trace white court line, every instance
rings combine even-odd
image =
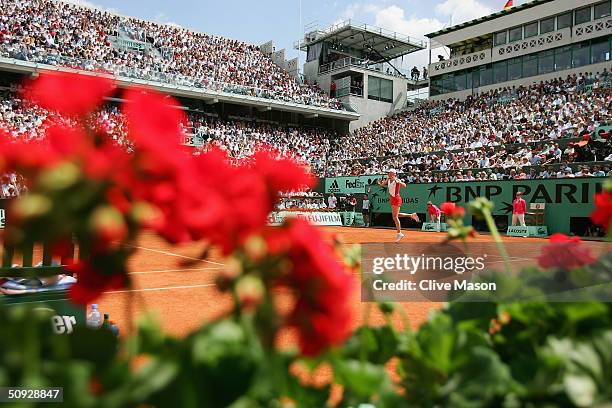
[[[212,270],[216,270],[223,269],[220,267],[211,267],[207,268],[194,268],[178,269],[156,270],[145,271],[129,272],[128,275],[142,274],[163,273],[177,272],[188,271],[197,271]]]
[[[105,294],[125,293],[132,292],[136,292],[159,291],[166,290],[183,289],[198,288],[216,286],[216,284],[213,283],[209,284],[194,285],[184,286],[177,286],[167,287],[153,288],[135,289],[127,290],[109,291],[103,293]]]
[[[216,262],[188,256],[178,254],[170,252],[159,250],[149,248],[140,246],[132,245],[128,245],[132,247],[149,251],[168,255],[183,258],[188,259],[205,262],[217,265],[223,266],[223,264],[221,263]]]

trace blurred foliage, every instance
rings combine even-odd
[[[294,364],[312,372],[324,364],[331,368],[333,382],[342,386],[341,398],[333,406],[346,407],[603,407],[612,404],[612,304],[600,302],[550,302],[543,300],[526,302],[454,302],[435,312],[417,331],[400,330],[389,324],[377,327],[359,327],[343,345],[315,358],[305,359],[296,351],[280,351],[262,346],[255,313],[245,313],[234,319],[223,319],[205,325],[182,340],[166,335],[150,316],[140,320],[136,334],[128,339],[118,352],[117,341],[110,332],[79,327],[70,335],[53,335],[49,324],[50,310],[23,306],[0,307],[0,345],[1,349],[0,384],[16,386],[64,386],[64,407],[226,407],[239,408],[262,407],[326,407],[330,400],[330,384],[315,386],[307,383],[291,369]],[[507,286],[518,287],[524,276],[505,277]],[[380,308],[388,317],[398,312],[397,307],[381,303]],[[391,367],[395,368],[398,381],[391,380]],[[533,270],[525,270],[522,275],[531,276]],[[31,408],[37,404],[14,405]]]
[[[253,249],[234,257],[218,278],[219,289],[235,300],[231,312],[180,339],[167,335],[150,315],[140,319],[131,335],[119,342],[109,331],[77,326],[71,335],[54,335],[50,322],[53,310],[27,305],[0,306],[0,386],[29,387],[64,387],[64,402],[54,406],[86,408],[172,407],[287,408],[427,408],[612,407],[612,254],[607,253],[594,263],[572,270],[561,269],[544,274],[534,266],[517,274],[499,273],[473,277],[475,281],[496,282],[498,296],[489,299],[475,292],[459,294],[462,302],[447,303],[416,330],[411,331],[401,306],[385,303],[377,304],[386,324],[370,328],[367,320],[345,341],[313,357],[303,356],[298,349],[280,350],[275,344],[281,318],[274,304],[275,288],[267,276],[280,273],[287,266],[274,257],[262,257]],[[335,242],[336,252],[341,253],[350,269],[359,270],[360,248]],[[55,404],[20,403],[11,407],[51,407]],[[259,279],[257,285],[239,285],[246,277]],[[396,313],[402,322],[402,330],[392,323]],[[479,202],[484,216],[488,217],[486,202]]]

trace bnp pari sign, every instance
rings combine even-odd
[[[561,179],[475,182],[410,184],[400,192],[403,199],[402,211],[426,213],[426,204],[429,200],[438,205],[443,202],[453,202],[463,206],[478,197],[485,197],[494,203],[493,215],[512,215],[512,202],[517,191],[521,191],[529,207],[530,203],[544,203],[546,220],[549,232],[569,232],[570,221],[572,217],[588,217],[594,208],[594,194],[602,189],[603,178],[581,178],[579,179]],[[387,189],[376,185],[371,185],[370,199],[373,212],[387,213],[391,211]],[[471,216],[466,214],[466,223],[471,223]]]

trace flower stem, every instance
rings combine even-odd
[[[503,258],[506,272],[510,272],[510,266],[509,257],[500,235],[493,218],[490,209],[483,209],[482,212],[488,227],[497,246],[500,253]]]

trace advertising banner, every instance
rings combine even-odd
[[[493,215],[506,215],[510,217],[512,213],[512,202],[517,192],[521,190],[529,208],[532,203],[544,203],[544,225],[548,226],[548,233],[560,232],[569,233],[571,219],[578,217],[587,219],[594,208],[594,194],[602,189],[602,184],[605,178],[582,178],[577,179],[510,180],[505,181],[411,184],[401,190],[403,204],[401,208],[402,212],[417,212],[422,214],[426,213],[426,202],[431,201],[438,206],[443,202],[454,202],[462,206],[478,197],[485,197],[494,203]],[[386,188],[372,184],[370,196],[373,213],[391,213],[389,194]],[[471,225],[471,215],[466,211],[466,223]],[[326,193],[328,189],[328,182],[326,178]],[[345,184],[338,183],[339,187]]]
[[[281,225],[286,218],[290,218],[292,217],[302,219],[307,221],[314,225],[323,226],[342,226],[342,219],[340,213],[336,212],[326,212],[304,211],[278,211],[270,213],[268,220],[268,225]]]
[[[148,44],[143,42],[127,39],[118,38],[117,41],[117,45],[120,47],[139,50],[141,51],[146,49]]]
[[[360,176],[338,177],[325,178],[325,193],[327,194],[331,193],[350,194],[361,194],[366,192],[366,188],[371,184],[375,183],[378,178],[383,176],[371,175],[368,176]]]
[[[546,226],[509,226],[506,232],[508,236],[538,237],[540,238],[548,236],[548,230]]]
[[[5,227],[5,209],[0,209],[0,229],[4,229]]]

